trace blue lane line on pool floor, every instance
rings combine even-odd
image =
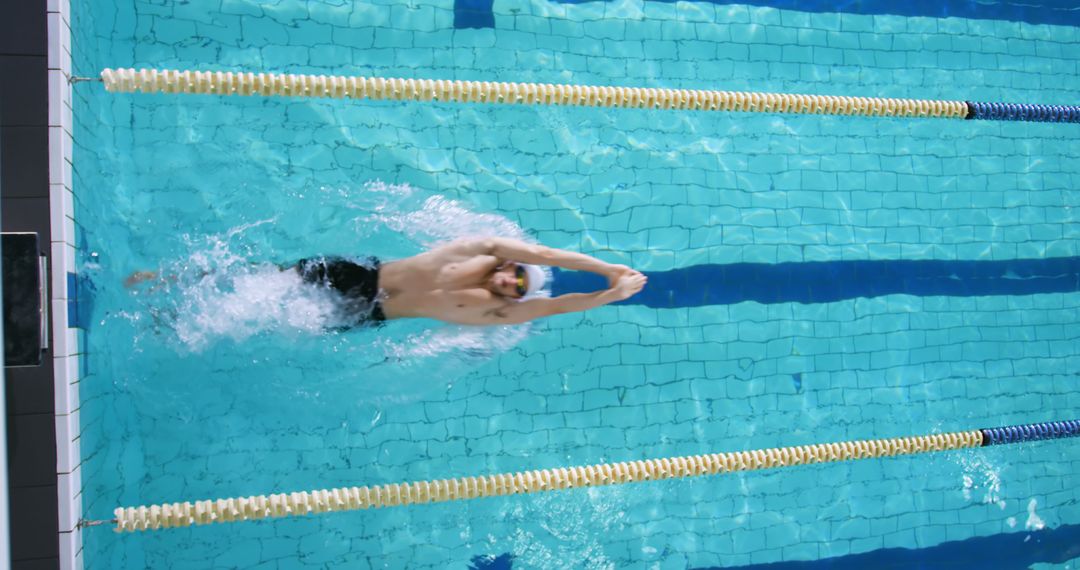
[[[500,555],[480,555],[472,557],[467,570],[511,570],[513,566],[514,555],[510,553],[504,553]]]
[[[454,7],[454,27],[459,29],[468,28],[494,28],[493,0],[455,0]]]
[[[1036,563],[1061,564],[1080,557],[1080,525],[1064,525],[1057,528],[974,537],[963,540],[947,542],[921,549],[894,548],[881,549],[863,553],[813,560],[780,562],[732,567],[727,570],[839,570],[935,568],[964,569],[1026,570]]]
[[[989,261],[888,260],[835,261],[769,264],[747,263],[700,265],[666,271],[646,272],[649,280],[645,290],[620,304],[644,305],[655,308],[672,308],[727,304],[751,301],[762,303],[824,303],[856,298],[900,294],[920,296],[966,296],[1019,295],[1080,291],[1080,257]],[[590,292],[606,287],[606,280],[592,273],[560,271],[556,269],[552,287],[553,296],[574,292]]]
[[[1038,563],[1061,564],[1080,557],[1080,525],[1064,525],[1057,528],[974,537],[963,540],[945,542],[931,547],[914,549],[902,548],[887,548],[862,553],[812,560],[788,561],[731,567],[727,570],[811,570],[918,569],[948,568],[958,570],[993,568],[997,570],[1026,570]],[[513,555],[507,553],[500,556],[479,556],[472,558],[469,570],[509,570],[513,568]],[[710,567],[697,570],[712,570]]]
[[[1070,25],[1075,26],[1080,25],[1080,10],[1076,5],[1076,0],[999,0],[992,2],[968,0],[741,0],[696,0],[721,5],[739,4],[807,12],[818,12],[845,13],[863,15],[888,15],[941,18],[952,17],[972,19],[1013,21],[1037,24]],[[455,28],[485,28],[494,27],[494,16],[492,10],[492,0],[455,0]],[[565,4],[578,4],[594,0],[555,0]],[[677,0],[646,0],[652,2],[672,2]]]

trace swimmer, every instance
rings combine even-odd
[[[378,277],[379,289],[384,293],[381,308],[387,319],[421,317],[468,325],[517,324],[552,315],[583,311],[628,298],[639,292],[647,282],[644,275],[626,266],[610,264],[586,255],[504,238],[488,238],[471,240],[460,240],[419,255],[383,265]],[[608,278],[608,289],[591,293],[571,293],[552,298],[536,295],[544,286],[545,274],[537,265],[550,265],[572,270],[593,272]]]
[[[522,323],[552,315],[583,311],[628,298],[641,291],[647,280],[643,274],[626,266],[610,264],[586,255],[505,238],[461,239],[412,257],[384,263],[375,258],[324,257],[304,259],[282,271],[297,271],[304,282],[339,291],[354,324],[375,324],[390,319],[427,318],[463,325],[505,325]],[[552,298],[538,294],[545,284],[545,273],[538,265],[556,266],[566,269],[596,273],[607,278],[609,288],[591,293],[571,293]],[[136,271],[125,283],[129,286],[154,278],[156,274]]]

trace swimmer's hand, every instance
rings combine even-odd
[[[124,280],[124,286],[128,288],[134,287],[134,286],[147,281],[155,279],[157,276],[157,272],[147,271],[135,271]]]
[[[617,264],[609,264],[604,274],[608,280],[608,288],[614,288],[621,277],[630,274],[641,274],[628,266]]]
[[[636,294],[642,290],[647,281],[647,276],[631,269],[630,272],[622,274],[617,280],[612,288],[619,301],[624,300]]]

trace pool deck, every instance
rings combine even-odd
[[[0,175],[2,230],[38,232],[49,262],[51,299],[50,326],[53,333],[41,367],[5,368],[8,430],[8,461],[10,468],[10,523],[12,568],[82,568],[81,531],[76,527],[81,514],[81,493],[78,407],[79,329],[68,326],[69,284],[74,282],[74,236],[72,216],[71,151],[72,119],[69,78],[71,73],[69,1],[51,0],[45,2],[8,2],[0,6],[0,67],[6,80],[0,84]]]

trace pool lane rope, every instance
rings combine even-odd
[[[615,463],[373,486],[352,487],[273,495],[174,503],[115,509],[116,532],[153,530],[210,524],[450,501],[679,478],[802,465],[934,452],[1042,439],[1070,437],[1080,434],[1080,420],[897,438],[854,441]],[[89,526],[102,521],[91,521],[83,525]]]
[[[288,74],[137,69],[106,69],[100,72],[106,91],[121,93],[137,92],[148,93],[240,95],[388,100],[441,101],[464,103],[583,106],[741,112],[787,113],[888,117],[907,117],[1057,122],[1080,122],[1080,107],[1074,106],[997,103],[726,91],[554,84]]]

